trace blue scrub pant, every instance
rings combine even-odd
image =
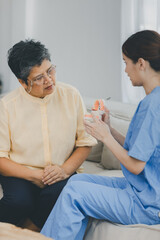
[[[11,223],[16,225],[20,225],[26,217],[29,217],[34,223],[36,225],[41,229],[47,218],[55,203],[63,188],[67,184],[68,179],[63,180],[51,185],[47,185],[46,187],[42,189],[38,187],[32,183],[26,180],[20,178],[0,176],[0,181],[2,186],[3,192],[3,197],[0,201],[0,222],[6,222]]]
[[[42,229],[41,233],[48,237],[54,238],[56,240],[82,240],[86,229],[89,218],[90,217],[98,219],[103,219],[118,223],[125,224],[135,224],[139,223],[148,224],[156,224],[160,223],[160,219],[149,216],[148,215],[139,201],[135,197],[133,192],[130,187],[125,178],[106,177],[94,175],[83,174],[79,174],[70,178],[70,179],[60,195],[59,199],[55,205]]]

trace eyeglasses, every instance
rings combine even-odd
[[[42,85],[46,83],[47,81],[47,77],[51,78],[55,75],[56,71],[56,67],[57,66],[53,65],[47,70],[45,75],[43,74],[40,75],[30,80],[32,86],[34,84],[38,85]]]

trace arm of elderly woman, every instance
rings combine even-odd
[[[5,158],[0,157],[0,173],[5,176],[15,177],[24,179],[32,182],[36,185],[42,188],[44,187],[44,185],[42,181],[43,174],[43,170],[41,169],[34,169],[34,170],[24,166],[20,164],[10,160],[11,159]]]
[[[56,164],[45,166],[47,167],[43,169],[45,170],[39,169],[31,169],[13,161],[7,158],[4,158],[0,157],[0,173],[5,176],[10,176],[24,179],[30,181],[41,188],[43,188],[46,184],[50,185],[61,180],[63,180],[67,178],[78,169],[79,166],[81,165],[88,155],[91,149],[91,147],[79,147],[75,149],[75,150],[68,160],[61,166]]]
[[[94,137],[99,140],[103,142],[111,151],[115,156],[128,170],[134,174],[138,175],[144,168],[146,163],[144,162],[129,156],[128,153],[128,151],[123,148],[120,144],[114,137],[111,133],[110,128],[105,122],[101,120],[97,120],[95,116],[93,116],[94,121],[95,122],[91,123],[88,121],[84,121],[86,131]]]
[[[75,150],[72,154],[61,166],[59,165],[52,165],[46,166],[46,168],[44,170],[44,174],[42,180],[44,184],[46,184],[50,185],[61,180],[63,180],[67,178],[77,170],[81,165],[87,157],[91,149],[91,147],[79,147],[75,149]]]

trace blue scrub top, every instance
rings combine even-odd
[[[145,208],[150,207],[155,209],[160,210],[160,87],[156,87],[153,91],[144,98],[139,104],[130,124],[126,137],[124,145],[124,148],[128,151],[128,155],[139,160],[146,162],[145,168],[140,174],[136,175],[130,172],[121,164],[122,169],[123,173],[132,189],[134,193],[138,198],[142,204]]]

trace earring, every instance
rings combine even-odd
[[[27,88],[26,90],[29,95],[32,89],[33,83],[34,82],[30,81],[30,85],[29,89]]]

